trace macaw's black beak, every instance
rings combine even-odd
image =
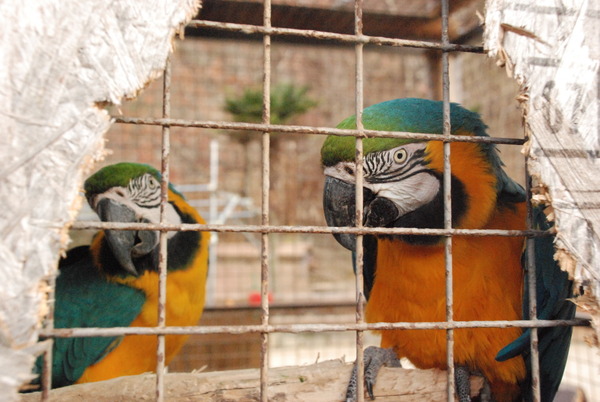
[[[323,199],[324,214],[328,226],[333,227],[354,226],[355,222],[355,184],[347,182],[326,175],[324,188]],[[344,247],[355,252],[355,236],[350,234],[333,234],[334,238]]]
[[[144,256],[153,251],[158,244],[159,240],[158,232],[145,230],[144,231],[128,230],[105,230],[105,237],[113,254],[122,267],[129,273],[135,276],[139,275],[133,260]],[[107,222],[136,222],[140,221],[136,216],[134,211],[130,208],[114,200],[104,198],[97,203],[96,207],[96,211],[102,221]]]
[[[355,226],[355,184],[338,179],[330,176],[326,176],[324,188],[324,194],[323,198],[324,212],[327,224],[332,227]],[[399,211],[392,201],[383,197],[378,197],[369,189],[363,187],[363,201],[364,205],[363,216],[363,222],[364,226],[373,227],[383,227],[387,226],[399,217]],[[355,236],[350,234],[334,234],[334,236],[340,244],[351,251],[355,251]]]

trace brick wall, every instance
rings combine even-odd
[[[225,97],[241,94],[245,88],[260,88],[262,77],[262,42],[189,38],[178,42],[173,56],[172,117],[199,120],[232,120],[223,109]],[[274,41],[272,48],[272,84],[285,83],[309,86],[311,96],[320,102],[316,107],[291,123],[295,124],[332,127],[354,111],[354,47],[347,46],[293,44]],[[323,137],[316,136],[273,134],[279,136],[271,152],[271,222],[275,224],[302,225],[324,225],[321,202],[322,181],[319,152]],[[208,179],[209,141],[216,137],[220,144],[219,189],[243,194],[253,199],[255,207],[260,207],[260,139],[243,146],[228,133],[221,130],[185,129],[173,127],[171,141],[171,180],[176,184],[206,183]],[[451,89],[452,99],[480,112],[494,136],[521,136],[520,117],[514,98],[517,93],[516,84],[483,55],[459,54],[452,57],[451,72]],[[366,46],[364,55],[365,67],[365,106],[399,97],[434,98],[439,91],[430,77],[430,64],[424,51],[407,49]],[[310,248],[314,258],[309,269],[314,289],[336,290],[354,288],[349,254],[328,236],[281,235],[280,244],[300,240],[314,246]],[[160,166],[160,128],[117,124],[109,131],[107,147],[112,150],[105,163],[127,160],[138,161]],[[113,109],[113,114],[122,113],[127,116],[161,116],[161,81],[153,83],[135,100]],[[522,180],[522,159],[517,149],[502,147],[503,159],[510,162],[509,170]],[[240,234],[221,234],[220,243],[246,241]],[[255,257],[249,265],[256,275],[260,272],[260,260]],[[259,223],[259,215],[245,221]]]

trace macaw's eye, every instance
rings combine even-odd
[[[151,188],[155,188],[160,186],[160,184],[154,177],[150,176],[149,179],[149,187]]]
[[[394,152],[394,160],[395,162],[400,164],[405,162],[407,159],[407,155],[408,157],[407,151],[404,149],[400,149]]]

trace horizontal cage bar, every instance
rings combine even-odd
[[[508,320],[486,321],[418,322],[404,322],[390,323],[386,322],[370,323],[337,324],[321,323],[323,324],[255,325],[203,326],[185,327],[121,327],[99,328],[76,328],[45,330],[41,331],[41,336],[49,338],[86,337],[101,337],[131,335],[191,335],[224,334],[265,333],[288,333],[321,332],[359,331],[378,330],[414,330],[482,328],[507,328],[511,327],[528,328],[542,328],[562,326],[590,326],[590,320],[584,319],[574,319],[572,320]]]
[[[178,225],[168,224],[134,223],[87,221],[73,222],[72,229],[80,230],[93,229],[116,230],[133,230],[181,231],[241,232],[250,233],[302,233],[325,234],[348,234],[363,235],[368,234],[391,235],[417,235],[440,236],[495,236],[516,237],[520,236],[537,237],[554,235],[554,231],[532,230],[476,229],[445,229],[411,228],[345,227],[310,226],[250,225],[189,224],[182,224]]]
[[[447,52],[457,52],[484,53],[483,46],[478,46],[458,44],[445,44],[437,42],[413,40],[364,35],[365,34],[344,34],[322,31],[287,28],[267,27],[254,25],[201,20],[193,20],[186,26],[190,28],[206,28],[241,33],[250,35],[254,34],[258,34],[274,36],[290,36],[315,39],[320,40],[329,40],[341,43],[354,44],[367,44],[383,46],[404,47],[428,49],[441,50]]]
[[[394,138],[433,141],[454,142],[487,143],[513,145],[523,145],[526,141],[522,139],[503,137],[492,137],[457,135],[446,135],[442,137],[440,134],[369,130],[355,130],[324,127],[247,123],[216,121],[207,121],[176,119],[131,117],[113,116],[116,123],[142,125],[168,126],[202,128],[213,129],[244,130],[255,131],[257,136],[265,132],[292,133],[301,133],[319,135],[331,135],[376,138]]]

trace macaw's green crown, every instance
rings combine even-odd
[[[434,134],[443,134],[443,102],[416,98],[404,98],[387,101],[364,108],[362,120],[365,129],[381,131],[397,131]],[[355,138],[350,136],[335,136],[331,135],[326,138],[321,151],[323,166],[331,166],[341,161],[349,161],[354,160],[355,152]],[[450,106],[451,124],[451,131],[454,135],[459,131],[479,136],[486,136],[486,126],[481,120],[478,114],[468,110],[452,102]],[[363,142],[363,150],[365,155],[374,152],[393,148],[414,141],[409,139],[387,138],[365,138]],[[356,129],[356,116],[351,116],[340,123],[336,128],[349,129]]]
[[[104,192],[113,187],[127,187],[130,181],[145,174],[150,174],[160,181],[162,176],[159,171],[150,165],[126,162],[122,162],[104,167],[95,173],[86,180],[84,184],[84,189],[87,196]],[[169,188],[178,194],[181,195],[170,183]]]
[[[111,165],[104,167],[96,172],[85,181],[84,186],[86,194],[99,194],[113,187],[127,187],[131,179],[141,176],[148,173],[160,181],[161,177],[160,172],[151,166],[145,164],[131,163],[125,162]]]

